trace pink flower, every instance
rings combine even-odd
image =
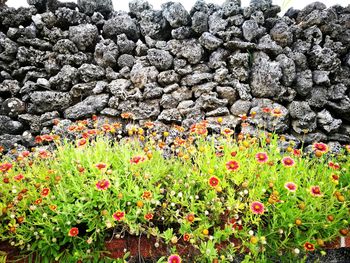
[[[99,191],[100,190],[105,190],[109,188],[110,184],[110,182],[108,180],[104,179],[101,180],[96,183],[96,186]]]
[[[322,153],[326,153],[328,151],[328,147],[327,144],[321,143],[314,143],[313,145],[313,149],[316,151],[317,150],[321,152]]]
[[[238,170],[239,168],[239,163],[237,161],[231,160],[230,162],[229,160],[226,164],[226,166],[227,170],[234,171]]]
[[[319,186],[312,186],[311,185],[310,190],[311,195],[316,196],[314,197],[319,197],[323,195],[321,191]]]
[[[169,256],[168,259],[168,263],[181,263],[182,261],[179,255],[175,254],[173,254]]]
[[[282,160],[282,164],[286,167],[291,167],[295,165],[295,161],[290,157],[284,157]]]
[[[260,152],[256,154],[255,157],[259,163],[264,163],[268,161],[268,155],[264,152]]]
[[[297,189],[297,185],[295,183],[291,182],[287,182],[287,184],[286,182],[284,186],[288,191],[292,192],[295,192]]]
[[[264,212],[264,207],[263,203],[256,201],[252,202],[252,203],[250,207],[253,214],[263,214]]]
[[[113,214],[113,218],[118,221],[120,221],[124,219],[125,215],[125,213],[121,211],[118,211]]]

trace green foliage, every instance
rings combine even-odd
[[[189,136],[179,135],[171,149],[171,157],[164,158],[164,142],[169,134],[157,134],[151,129],[129,129],[131,137],[120,140],[110,140],[112,130],[100,129],[97,136],[92,135],[85,141],[80,137],[90,129],[84,125],[82,131],[73,131],[78,140],[72,142],[56,140],[56,150],[50,152],[41,147],[30,153],[17,153],[16,161],[3,158],[0,166],[3,180],[0,198],[0,239],[20,248],[24,254],[39,252],[42,262],[49,262],[53,259],[63,262],[84,261],[101,262],[100,255],[105,252],[104,241],[108,238],[127,235],[141,235],[154,236],[167,244],[172,252],[176,253],[175,243],[185,243],[199,251],[197,258],[198,262],[212,262],[215,258],[224,261],[238,253],[246,253],[246,260],[263,262],[283,254],[286,259],[295,257],[295,253],[305,254],[305,245],[309,243],[317,249],[323,250],[323,242],[331,241],[349,228],[349,170],[350,162],[345,148],[341,155],[322,154],[319,158],[294,151],[292,143],[285,153],[279,149],[280,138],[276,135],[264,135],[256,139],[241,135],[234,139],[231,135],[223,135],[210,138],[198,128]],[[287,163],[283,157],[290,157],[294,163]],[[287,182],[292,183],[288,191]],[[169,255],[164,255],[160,263]]]

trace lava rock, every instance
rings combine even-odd
[[[342,120],[340,119],[334,119],[331,114],[330,112],[325,109],[321,110],[323,111],[317,113],[317,122],[320,127],[328,133],[334,132],[338,130],[340,127],[342,123]]]
[[[139,40],[140,34],[140,30],[138,25],[134,19],[133,19],[128,15],[124,13],[116,15],[114,17],[106,21],[103,27],[103,32],[106,37],[111,39],[115,41],[117,40],[117,36],[121,34],[124,34],[129,38],[135,41]]]
[[[214,50],[216,49],[223,44],[223,41],[215,36],[208,32],[204,32],[200,38],[199,37],[199,42],[200,42],[202,46],[209,50]]]
[[[56,110],[63,110],[67,108],[72,104],[72,99],[68,92],[46,91],[34,91],[34,92],[30,94],[30,100],[32,104],[30,106],[29,104],[28,112],[31,113],[43,113]]]
[[[113,12],[113,4],[112,0],[78,0],[77,4],[78,4],[79,9],[83,12],[89,15],[91,15],[95,13],[95,12],[99,12],[105,16]]]
[[[94,54],[94,58],[97,64],[102,67],[115,67],[117,62],[117,58],[119,54],[119,49],[117,45],[113,41],[109,39],[104,39],[106,40],[102,40],[96,45]]]
[[[58,74],[54,76],[49,79],[49,84],[50,86],[55,87],[56,90],[61,91],[65,91],[69,90],[72,86],[78,83],[79,79],[79,73],[77,69],[71,66],[67,65],[65,65]]]
[[[79,50],[83,51],[92,50],[95,46],[98,40],[99,35],[98,34],[98,30],[96,26],[91,24],[83,24],[81,25],[75,26],[71,26],[69,29],[69,37],[71,41],[75,43]]]
[[[20,114],[24,113],[26,109],[25,103],[19,99],[17,98],[9,98],[2,102],[1,109],[1,113],[10,117],[16,117]]]
[[[102,67],[91,64],[83,64],[78,70],[80,77],[80,79],[86,83],[93,81],[102,79],[105,75],[105,71]]]
[[[195,12],[192,16],[192,25],[191,27],[194,32],[198,34],[201,34],[207,31],[208,31],[208,18],[209,18],[207,14],[202,12]]]
[[[190,23],[190,18],[188,13],[181,3],[175,2],[177,3],[172,2],[168,2],[164,4],[162,4],[162,13],[165,18],[173,28],[182,27],[180,26],[185,26]]]
[[[236,100],[238,101],[234,102],[230,109],[230,111],[233,115],[238,116],[248,115],[249,112],[252,106],[252,102],[251,101],[241,100]]]
[[[102,110],[107,104],[109,99],[109,95],[107,94],[100,94],[98,95],[93,95],[88,97],[84,100],[82,102],[78,103],[71,107],[67,108],[64,112],[64,117],[68,119],[79,119],[88,117],[93,115]]]
[[[317,126],[316,119],[317,121],[315,112],[313,112],[307,102],[303,101],[293,101],[288,107],[288,108],[290,115],[294,120],[292,120],[292,127],[295,132],[299,134],[313,132],[316,128]]]
[[[173,62],[173,58],[169,52],[167,51],[156,49],[149,49],[147,53],[147,59],[149,60],[150,64],[154,66],[159,70],[166,70],[170,68],[172,66]]]

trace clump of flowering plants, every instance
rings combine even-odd
[[[20,248],[24,254],[37,252],[41,258],[54,259],[61,262],[73,262],[77,260],[90,260],[101,261],[101,255],[109,256],[104,247],[104,240],[112,238],[122,238],[126,235],[143,235],[152,236],[168,245],[170,253],[161,258],[170,262],[187,262],[189,257],[198,262],[211,261],[230,262],[236,254],[244,254],[247,261],[268,261],[282,254],[287,259],[300,260],[311,251],[324,249],[325,243],[349,232],[349,165],[349,150],[345,147],[342,153],[336,156],[329,154],[327,146],[317,142],[312,150],[318,153],[305,155],[301,149],[293,149],[293,144],[284,152],[278,148],[280,138],[276,135],[263,133],[259,138],[241,134],[235,136],[232,130],[222,126],[222,134],[209,136],[206,121],[194,125],[187,134],[182,127],[175,126],[169,131],[158,131],[156,123],[146,122],[144,127],[128,126],[127,137],[117,136],[123,127],[120,123],[105,123],[99,126],[96,118],[80,122],[67,128],[70,140],[50,135],[38,137],[37,141],[44,144],[55,142],[55,150],[49,151],[44,147],[39,147],[30,152],[16,152],[16,159],[2,158],[0,164],[1,181],[0,208],[0,239]],[[182,255],[177,250],[179,243],[194,247],[194,255]],[[169,134],[176,134],[173,139]]]

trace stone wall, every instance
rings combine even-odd
[[[254,129],[261,128],[303,139],[307,142],[324,141],[350,143],[350,7],[333,6],[327,9],[324,4],[317,2],[309,5],[302,10],[291,9],[282,17],[277,16],[281,8],[271,4],[271,0],[252,0],[250,7],[240,7],[240,0],[228,0],[221,6],[198,1],[189,13],[181,4],[172,2],[162,4],[162,10],[154,10],[145,0],[135,0],[130,3],[130,13],[113,11],[112,1],[98,1],[80,0],[76,3],[61,3],[56,0],[27,0],[31,7],[16,9],[0,6],[0,144],[9,147],[16,143],[30,146],[35,135],[49,132],[55,119],[68,119],[72,121],[89,117],[96,114],[118,119],[122,112],[132,112],[136,123],[150,120],[168,124],[176,123],[188,127],[205,118],[214,124],[218,116],[223,116],[224,124],[239,131],[254,133]],[[251,115],[255,117],[247,120],[250,126],[240,127],[242,115]]]

